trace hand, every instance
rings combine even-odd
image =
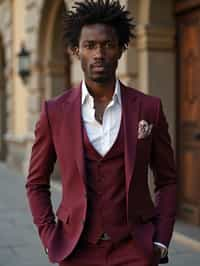
[[[159,263],[161,256],[161,249],[158,245],[154,244],[153,245],[153,265],[157,265]]]

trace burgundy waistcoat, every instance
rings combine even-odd
[[[123,120],[121,124],[117,139],[111,148],[103,158],[92,145],[89,140],[85,129],[83,128],[84,149],[87,181],[88,201],[88,208],[86,222],[83,235],[90,243],[96,243],[101,235],[105,232],[110,236],[112,241],[116,242],[126,237],[131,233],[127,223],[126,214],[125,182],[124,152]]]

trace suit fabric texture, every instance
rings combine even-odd
[[[85,227],[82,235],[89,243],[97,243],[101,235],[105,232],[112,238],[112,242],[116,243],[130,235],[131,231],[126,220],[126,208],[124,162],[124,146],[123,125],[122,121],[117,138],[110,150],[102,157],[93,147],[88,138],[86,130],[83,127],[83,137],[85,161],[87,181],[87,190],[88,208]]]
[[[87,172],[85,161],[84,145],[81,116],[81,86],[69,90],[59,97],[45,102],[35,129],[35,140],[32,150],[29,172],[26,184],[27,194],[34,221],[37,227],[44,248],[48,248],[48,255],[51,262],[61,262],[72,254],[80,241],[87,224],[88,201]],[[130,228],[133,240],[144,250],[150,251],[153,241],[162,243],[168,247],[172,234],[176,211],[176,175],[175,166],[167,124],[163,111],[161,102],[159,98],[146,95],[134,89],[125,86],[121,83],[123,126],[122,124],[124,155],[124,166],[125,212],[127,224]],[[53,211],[50,196],[50,176],[57,159],[61,175],[62,199],[56,212],[57,222]],[[150,165],[155,178],[155,205],[151,199],[148,184],[148,169]],[[138,126],[141,121],[147,121],[152,127],[152,131],[143,138],[138,138]],[[159,262],[164,263],[168,261],[168,256]]]

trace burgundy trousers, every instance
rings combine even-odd
[[[101,241],[96,244],[92,244],[87,242],[83,242],[79,243],[71,255],[61,262],[58,266],[158,266],[158,259],[153,253],[148,255],[144,253],[134,241],[131,237],[125,240],[124,240],[117,244],[113,244],[110,240],[105,241]]]

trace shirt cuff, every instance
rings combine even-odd
[[[168,252],[168,248],[163,244],[159,242],[155,242],[153,243],[161,248],[161,258],[163,258],[167,256]]]
[[[167,249],[167,247],[163,244],[159,242],[155,242],[153,243],[163,248]]]

